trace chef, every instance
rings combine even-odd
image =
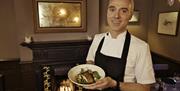
[[[110,30],[104,33],[98,34],[95,35],[87,56],[87,63],[95,64],[96,65],[102,67],[106,74],[106,77],[102,79],[97,81],[97,82],[86,87],[84,88],[92,90],[115,91],[150,91],[151,83],[155,83],[154,70],[153,72],[152,61],[149,46],[147,43],[140,39],[134,36],[128,32],[127,27],[128,23],[132,16],[134,8],[134,1],[132,0],[109,0],[107,11],[107,21],[110,28]]]

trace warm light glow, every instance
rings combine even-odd
[[[60,89],[58,90],[63,91],[72,91],[70,87],[64,86],[60,86]]]
[[[172,0],[167,0],[168,5],[170,6],[174,5],[174,2],[176,1]]]
[[[81,3],[57,3],[51,2],[53,3],[42,2],[38,2],[38,9],[39,27],[59,27],[57,28],[66,27],[68,28],[73,27],[80,27],[81,25]],[[74,18],[77,17],[79,18]]]
[[[130,20],[131,21],[138,21],[137,17],[133,16],[132,17]]]
[[[68,79],[66,80],[64,80],[61,82],[60,83],[59,91],[75,91],[73,87],[73,83]]]
[[[65,16],[67,13],[66,9],[62,8],[60,9],[59,10],[59,15],[61,16]]]
[[[74,17],[73,21],[77,23],[80,21],[79,17]]]
[[[39,8],[39,18],[43,18],[43,10],[41,6],[40,4],[38,8]]]

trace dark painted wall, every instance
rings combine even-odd
[[[151,16],[149,18],[148,36],[148,41],[150,45],[152,51],[161,55],[168,57],[172,59],[174,59],[180,62],[180,18],[178,22],[179,23],[177,30],[177,36],[171,36],[159,34],[157,33],[158,23],[158,16],[159,12],[165,12],[176,11],[180,11],[180,2],[177,1],[179,0],[175,0],[175,4],[174,5],[170,7],[171,6],[168,6],[167,2],[166,2],[163,0],[153,0],[153,4]]]

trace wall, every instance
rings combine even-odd
[[[151,15],[149,18],[150,22],[149,21],[148,34],[148,41],[150,45],[152,51],[161,55],[171,58],[180,62],[180,58],[179,53],[180,55],[180,23],[179,24],[179,28],[177,30],[177,36],[173,36],[163,35],[157,33],[158,17],[158,13],[161,12],[176,11],[180,11],[180,3],[176,0],[175,4],[171,7],[167,5],[167,2],[162,2],[165,0],[153,0],[152,14]],[[180,20],[179,18],[179,23],[180,21]]]
[[[128,31],[135,35],[136,36],[142,39],[143,40],[147,41],[147,36],[148,32],[147,34],[148,30],[147,32],[148,20],[148,16],[150,12],[150,8],[147,8],[151,6],[151,0],[135,0],[135,10],[138,10],[140,13],[140,23],[138,24],[129,24],[128,27]],[[106,22],[106,14],[107,4],[108,0],[100,0],[100,28],[101,32],[104,32],[108,31],[108,26]]]
[[[18,43],[22,43],[24,41],[24,37],[28,35],[30,35],[33,37],[34,41],[54,41],[69,40],[73,40],[86,39],[88,35],[89,36],[93,36],[94,34],[99,32],[99,1],[97,0],[87,0],[87,32],[75,33],[34,33],[33,20],[33,19],[32,0],[19,0],[15,2],[14,3],[16,15],[16,20],[18,35]],[[31,61],[32,59],[32,52],[30,49],[19,46],[20,56],[20,57],[22,61]]]
[[[88,0],[87,10],[88,18],[87,32],[83,33],[57,33],[35,34],[34,32],[33,25],[32,0],[1,0],[0,7],[0,30],[1,28],[0,35],[0,61],[1,59],[12,58],[18,58],[20,57],[22,61],[27,61],[32,59],[32,55],[31,51],[27,48],[21,47],[19,44],[23,42],[26,35],[32,35],[35,41],[48,41],[73,40],[84,39],[88,35],[92,36],[96,33],[99,33],[99,27],[101,32],[102,32],[106,31],[107,27],[106,23],[106,13],[105,7],[107,3],[107,0]],[[144,40],[149,42],[152,51],[161,55],[169,57],[176,60],[180,61],[180,55],[179,57],[180,51],[180,41],[179,43],[180,37],[180,28],[178,28],[177,36],[170,36],[157,34],[157,28],[158,12],[162,12],[180,10],[180,4],[176,1],[174,6],[170,7],[167,5],[166,1],[162,0],[135,0],[135,8],[140,11],[141,15],[140,16],[140,24],[138,25],[129,25],[128,28],[131,33],[140,38]],[[99,3],[100,5],[100,14],[99,11]],[[99,18],[100,20],[100,28],[99,25]],[[180,22],[179,25],[177,26],[180,26]]]
[[[14,4],[13,6],[14,1],[12,0],[1,0],[0,7],[0,62],[1,60],[10,59],[19,58],[18,46],[17,39],[17,35],[15,19],[15,12],[13,8],[14,8]]]

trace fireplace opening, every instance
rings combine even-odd
[[[87,91],[87,90],[81,87],[76,85],[69,80],[67,76],[57,76],[55,77],[56,83],[56,88],[58,88],[54,91]]]
[[[74,86],[67,85],[69,82],[67,76],[67,74],[70,68],[74,67],[77,64],[81,64],[85,63],[86,57],[90,46],[92,42],[93,41],[83,40],[69,40],[65,41],[36,41],[29,43],[22,43],[21,45],[28,48],[32,49],[33,55],[33,62],[36,79],[36,83],[34,83],[37,87],[37,91],[60,91],[60,88],[66,91],[70,90],[79,91],[88,91],[86,90],[82,90],[80,87],[76,86],[72,85]],[[71,87],[73,88],[68,88]]]
[[[74,84],[67,77],[63,77],[63,78],[61,77],[62,79],[57,80],[57,90],[56,91],[88,91],[84,89],[81,87]],[[65,78],[63,79],[63,78]]]
[[[70,66],[68,67],[67,65],[63,67],[64,66],[57,67],[53,66],[43,65],[41,69],[41,73],[42,81],[40,82],[44,83],[42,85],[43,87],[43,91],[89,91],[85,89],[80,86],[76,85],[69,80],[67,75],[68,71],[71,67],[72,67],[74,66]]]
[[[76,65],[71,65],[67,66],[67,65],[63,67],[62,66],[60,67],[54,67],[53,69],[53,73],[52,71],[53,75],[53,79],[55,83],[55,86],[56,90],[54,91],[90,91],[86,89],[85,89],[82,87],[75,84],[69,80],[67,75],[69,70]]]
[[[75,85],[66,77],[68,76],[57,76],[56,78],[55,76],[56,84],[56,89],[57,87],[56,91],[77,91],[75,89]]]

